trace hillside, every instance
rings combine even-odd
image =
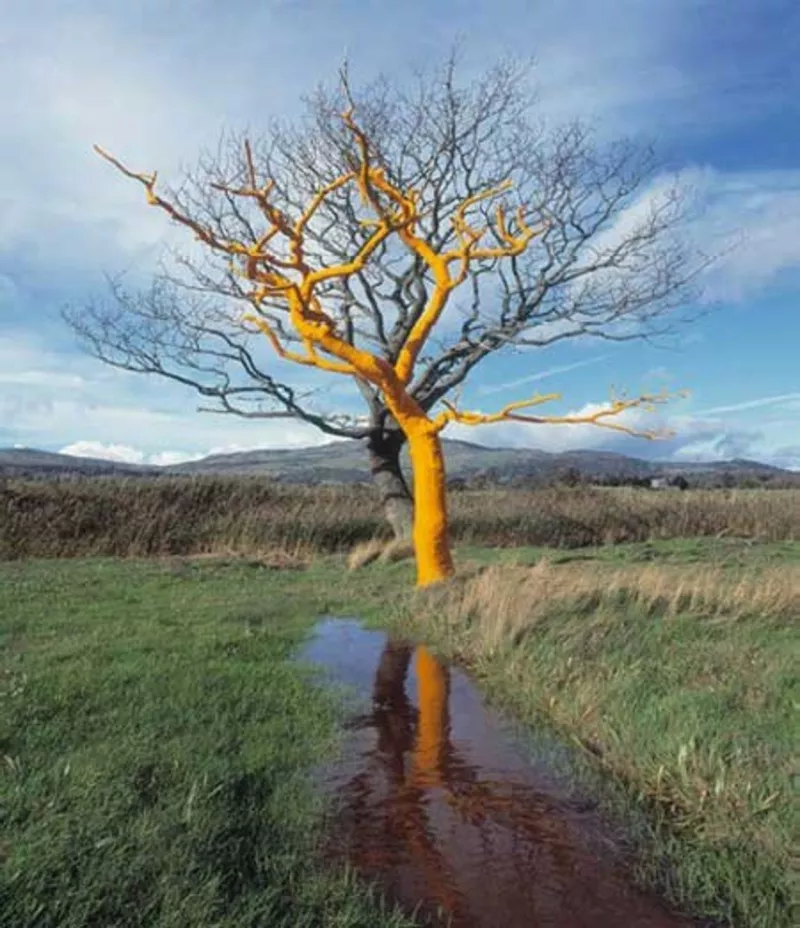
[[[0,476],[15,477],[132,476],[176,475],[267,476],[289,483],[315,484],[364,482],[370,480],[364,446],[358,441],[341,441],[322,446],[294,449],[267,449],[206,457],[199,460],[165,467],[148,466],[77,457],[31,449],[0,449]],[[748,478],[800,482],[800,475],[758,462],[745,460],[708,463],[653,462],[610,452],[578,451],[555,454],[533,449],[491,448],[458,440],[443,440],[448,477],[466,479],[482,476],[492,482],[502,483],[547,480],[568,470],[576,471],[586,479],[599,480],[615,477],[686,476],[704,484],[717,482],[726,474],[733,475],[737,481]],[[407,448],[403,454],[405,470],[409,470]]]

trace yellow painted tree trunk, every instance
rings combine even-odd
[[[417,585],[421,587],[445,580],[453,574],[454,570],[448,534],[445,468],[443,453],[437,430],[427,417],[405,425],[405,432],[408,438],[413,478],[414,512],[413,539],[417,568]]]

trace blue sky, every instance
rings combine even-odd
[[[662,413],[660,421],[676,430],[676,438],[654,444],[587,427],[500,425],[449,430],[445,435],[491,444],[557,449],[604,448],[645,456],[689,460],[749,457],[800,470],[800,51],[800,5],[794,0],[613,0],[461,0],[389,2],[301,0],[139,0],[0,0],[0,340],[0,447],[18,445],[143,461],[173,461],[214,451],[316,444],[329,440],[305,424],[280,421],[257,423],[195,412],[199,398],[176,385],[110,369],[79,352],[58,311],[102,293],[104,273],[129,268],[145,277],[170,233],[162,216],[144,206],[140,189],[118,177],[90,151],[96,141],[135,165],[173,177],[225,128],[260,130],[270,116],[298,113],[300,97],[321,80],[331,82],[345,53],[355,82],[368,81],[381,69],[404,80],[412,67],[439,59],[461,37],[464,73],[479,70],[503,54],[534,55],[542,111],[549,119],[590,118],[603,138],[627,135],[655,142],[662,164],[691,181],[703,205],[691,233],[709,251],[740,235],[742,242],[704,279],[705,300],[715,311],[684,333],[675,349],[587,342],[495,358],[475,371],[463,402],[486,412],[536,390],[562,392],[564,410],[585,410],[606,400],[610,384],[635,392],[656,387],[689,387],[693,394]],[[327,400],[343,411],[359,409],[351,384],[333,378]]]

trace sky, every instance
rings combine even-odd
[[[371,0],[0,0],[0,290],[0,447],[26,447],[149,463],[169,463],[227,451],[323,444],[331,439],[304,423],[283,420],[253,421],[197,411],[200,400],[191,390],[166,381],[108,367],[84,353],[59,315],[64,304],[79,306],[104,293],[104,275],[132,269],[144,280],[173,232],[162,215],[144,204],[140,188],[116,174],[91,151],[98,142],[128,162],[172,180],[226,129],[263,133],[270,116],[291,119],[301,112],[301,97],[321,81],[332,83],[346,54],[354,83],[368,82],[380,72],[407,81],[413,68],[440,61],[458,39],[465,73],[478,72],[504,55],[535,56],[533,78],[543,116],[556,123],[577,117],[591,120],[601,138],[629,137],[654,144],[663,172],[689,179],[701,204],[691,234],[712,254],[738,242],[704,276],[699,301],[711,311],[668,346],[583,340],[489,359],[475,370],[461,400],[465,407],[490,412],[536,391],[562,393],[556,412],[588,412],[607,402],[611,385],[633,394],[659,388],[692,391],[653,416],[632,413],[630,425],[670,427],[675,436],[655,443],[586,426],[545,426],[506,422],[478,427],[450,426],[444,436],[485,444],[549,450],[600,449],[666,460],[717,460],[746,457],[800,471],[800,34],[800,5],[794,0],[409,0],[401,4]],[[359,395],[348,379],[320,374],[328,402],[343,412],[359,412]]]

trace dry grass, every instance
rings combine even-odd
[[[545,557],[531,567],[492,565],[441,591],[436,597],[435,610],[453,627],[471,626],[475,638],[473,645],[481,654],[492,654],[500,647],[515,644],[534,627],[539,619],[566,607],[579,614],[630,606],[647,616],[659,615],[669,617],[685,613],[698,617],[734,621],[746,616],[768,615],[774,618],[800,616],[800,571],[795,566],[765,567],[733,574],[724,567],[712,565],[655,565],[553,564]]]
[[[357,570],[374,562],[387,563],[394,563],[413,558],[415,553],[411,540],[395,540],[386,541],[376,538],[368,541],[357,544],[348,555],[346,564],[349,570]]]
[[[461,658],[518,717],[545,719],[577,743],[638,801],[643,801],[664,824],[663,835],[684,836],[692,853],[677,852],[682,878],[733,924],[768,926],[789,924],[787,896],[793,825],[792,779],[796,774],[797,627],[800,616],[800,571],[795,563],[757,565],[755,557],[749,566],[672,564],[554,563],[544,558],[532,567],[504,566],[473,567],[448,585],[414,593],[402,620],[448,654]]]
[[[405,560],[413,559],[415,555],[413,544],[410,540],[393,540],[384,546],[380,556],[380,561],[384,563],[396,563]]]
[[[223,553],[254,554],[301,549],[314,554],[351,551],[357,544],[375,539],[385,545],[391,536],[371,486],[286,487],[260,478],[202,478],[126,479],[87,479],[60,482],[0,481],[0,560],[40,557],[129,556]],[[456,544],[498,546],[544,545],[567,548],[631,541],[700,536],[732,536],[768,541],[800,539],[800,490],[713,490],[661,493],[635,489],[550,488],[539,490],[493,490],[453,493],[450,498],[451,534]]]
[[[364,567],[378,560],[384,548],[387,543],[378,539],[371,539],[371,540],[359,543],[352,549],[347,558],[347,566],[349,570],[356,570]]]
[[[567,547],[659,539],[725,535],[767,541],[800,539],[800,492],[795,490],[709,490],[662,492],[630,488],[555,487],[541,490],[520,491],[499,489],[458,493],[451,496],[451,524],[454,535],[460,542],[498,546],[513,546],[521,544]]]

